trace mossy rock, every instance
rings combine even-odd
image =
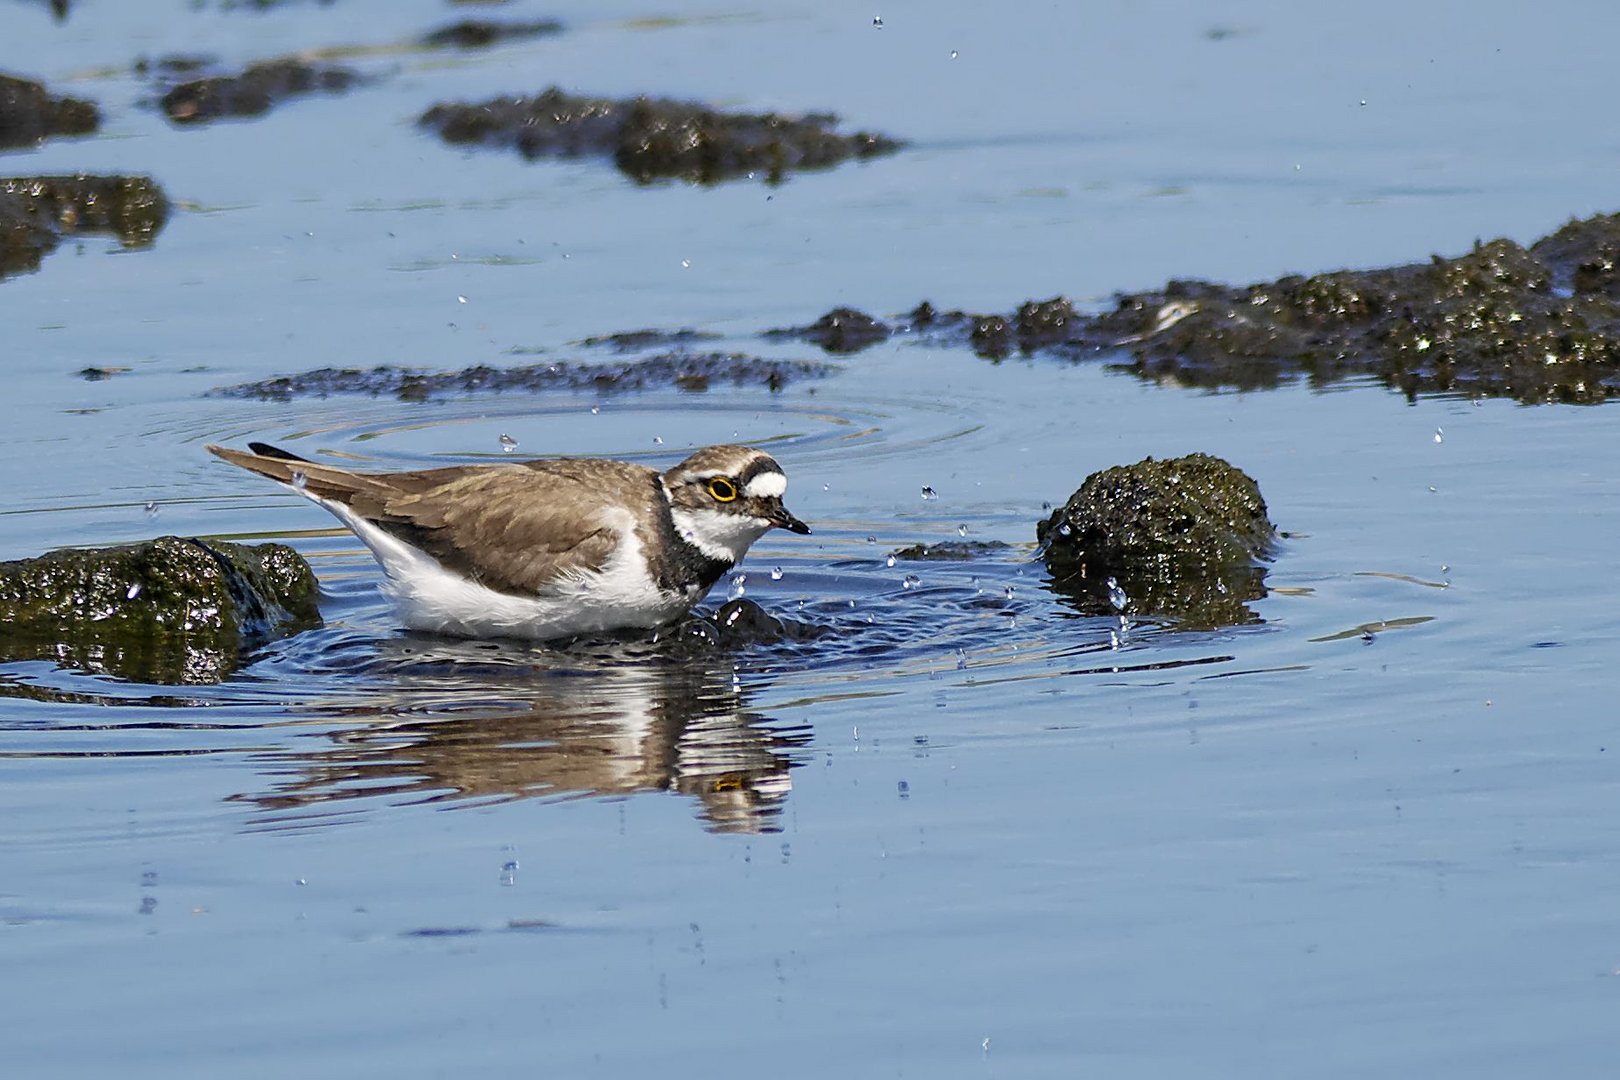
[[[317,581],[307,562],[291,548],[277,544],[248,546],[168,536],[129,546],[95,549],[64,549],[26,560],[0,562],[0,659],[49,659],[69,667],[148,683],[197,684],[219,682],[238,667],[244,654],[269,640],[320,624]]]
[[[1127,613],[1172,616],[1188,627],[1209,627],[1257,621],[1244,602],[1265,596],[1264,563],[1276,536],[1256,481],[1217,456],[1197,454],[1114,467],[1090,475],[1063,507],[1037,525],[1037,536],[1055,588],[1087,613],[1104,614],[1117,610],[1108,582],[1111,577],[1125,593]]]

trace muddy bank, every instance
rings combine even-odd
[[[76,98],[51,95],[41,82],[0,73],[0,149],[33,146],[53,135],[81,135],[96,132],[100,123],[99,110],[94,103]]]
[[[160,188],[147,177],[72,176],[0,178],[0,277],[37,269],[45,256],[69,236],[84,232],[112,234],[130,248],[150,244],[167,219],[170,204]]]
[[[433,372],[384,365],[369,369],[324,369],[214,390],[214,395],[287,401],[295,397],[349,394],[398,397],[403,400],[422,400],[439,396],[481,392],[593,391],[606,393],[674,388],[691,392],[705,392],[711,385],[750,386],[776,391],[799,379],[824,377],[836,369],[828,363],[766,359],[742,354],[669,352],[618,364],[574,364],[567,361],[499,368],[481,365],[457,371]]]
[[[1031,301],[1008,313],[938,312],[927,301],[889,324],[853,309],[836,308],[812,325],[765,331],[814,343],[833,353],[856,352],[902,331],[931,344],[965,347],[990,360],[1039,353],[1076,360],[1128,358],[1118,366],[1151,381],[1192,387],[1258,389],[1302,379],[1318,385],[1370,375],[1407,395],[1455,392],[1532,402],[1596,403],[1620,394],[1620,215],[1603,215],[1571,223],[1526,248],[1505,238],[1480,244],[1464,255],[1389,268],[1334,272],[1241,286],[1199,281],[1171,281],[1158,291],[1118,294],[1110,310],[1082,313],[1065,297]]]
[[[1277,536],[1257,484],[1240,470],[1221,459],[1200,453],[1164,460],[1148,459],[1092,473],[1070,499],[1035,528],[1042,556],[1052,576],[1052,587],[1082,611],[1093,614],[1142,614],[1174,617],[1190,629],[1259,621],[1244,602],[1264,597],[1264,564]]]
[[[865,131],[843,136],[832,131],[838,119],[830,114],[799,115],[724,113],[700,104],[655,98],[611,99],[572,95],[554,87],[532,98],[504,97],[477,103],[444,103],[427,110],[418,122],[452,144],[514,148],[528,158],[609,157],[623,173],[641,183],[670,178],[709,184],[752,174],[779,183],[789,171],[828,168],[851,159],[865,159],[897,151],[901,142]]]
[[[171,86],[160,99],[159,105],[172,122],[184,125],[203,123],[224,118],[262,115],[284,100],[320,93],[332,94],[344,91],[361,82],[363,77],[355,70],[335,65],[315,64],[293,56],[253,64],[236,74],[211,75],[186,80]]]
[[[304,559],[288,547],[274,543],[252,547],[169,536],[126,547],[56,551],[36,558],[0,563],[0,659],[44,659],[85,671],[149,683],[192,684],[219,682],[239,666],[245,653],[270,640],[320,623],[316,579]]]

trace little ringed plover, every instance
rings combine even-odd
[[[664,473],[638,464],[606,459],[546,459],[387,473],[356,472],[318,463],[255,441],[245,451],[208,445],[214,455],[295,489],[333,514],[371,550],[385,572],[384,590],[409,628],[464,637],[512,637],[542,640],[624,628],[652,628],[680,618],[772,527],[806,535],[812,530],[783,506],[787,477],[771,455],[737,444],[704,447]]]

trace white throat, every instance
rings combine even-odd
[[[691,510],[672,505],[671,512],[674,526],[678,534],[709,558],[735,563],[740,562],[752,544],[771,527],[769,523],[744,514],[706,509]]]

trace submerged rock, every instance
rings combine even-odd
[[[679,625],[669,639],[671,653],[677,656],[707,653],[717,649],[730,650],[755,645],[811,640],[834,632],[829,627],[780,618],[771,614],[754,601],[744,598],[729,600],[711,613],[695,615]]]
[[[720,334],[688,328],[669,330],[649,328],[641,330],[591,336],[580,340],[578,344],[589,347],[604,347],[620,353],[634,352],[659,347],[667,349],[684,349],[701,341],[718,339]]]
[[[358,72],[340,66],[312,64],[294,56],[254,64],[235,75],[218,75],[189,80],[171,87],[161,98],[161,107],[171,120],[179,124],[201,123],[227,117],[256,116],[265,113],[281,100],[320,92],[333,93],[345,90],[362,80]]]
[[[144,177],[104,177],[79,175],[15,178],[0,178],[0,276],[37,269],[44,256],[59,245],[66,236],[82,232],[110,232],[128,247],[147,246],[168,218],[169,201],[153,181]]]
[[[902,145],[895,140],[865,131],[843,136],[831,130],[838,120],[832,115],[726,114],[699,104],[652,98],[612,99],[571,95],[555,87],[531,98],[501,97],[478,103],[443,103],[430,108],[419,121],[449,143],[513,147],[529,158],[609,156],[621,171],[641,183],[670,178],[710,184],[756,172],[770,182],[780,182],[789,170],[827,168],[854,157],[862,159],[894,152]]]
[[[1147,459],[1133,465],[1110,468],[1090,475],[1064,506],[1037,524],[1037,536],[1054,588],[1090,614],[1121,612],[1172,616],[1191,628],[1254,622],[1257,618],[1243,602],[1265,596],[1263,565],[1276,536],[1257,484],[1240,470],[1215,456],[1193,454],[1166,460]]]
[[[937,543],[912,545],[892,551],[894,558],[906,561],[934,561],[963,562],[1007,552],[1011,546],[1001,541],[942,541]]]
[[[100,121],[99,111],[95,103],[70,97],[51,96],[42,83],[0,73],[0,148],[32,146],[53,135],[72,135],[92,133],[98,129]]]
[[[317,582],[306,561],[290,548],[277,544],[248,546],[168,536],[126,547],[60,550],[32,559],[0,563],[0,659],[46,659],[80,669],[148,683],[191,684],[219,682],[240,664],[243,653],[271,639],[320,624]]]
[[[392,395],[408,401],[468,392],[635,391],[672,387],[693,392],[705,391],[713,383],[762,386],[775,392],[797,378],[823,377],[834,370],[830,365],[804,361],[771,360],[739,354],[670,352],[619,364],[571,364],[566,361],[502,368],[481,365],[453,372],[431,372],[388,366],[365,369],[323,369],[215,390],[221,396],[282,400],[300,396],[326,396],[338,394]]]
[[[465,49],[485,48],[501,42],[558,34],[563,28],[561,23],[555,20],[541,20],[525,22],[505,22],[477,19],[465,19],[426,34],[421,40],[422,45],[431,48],[451,47]]]

